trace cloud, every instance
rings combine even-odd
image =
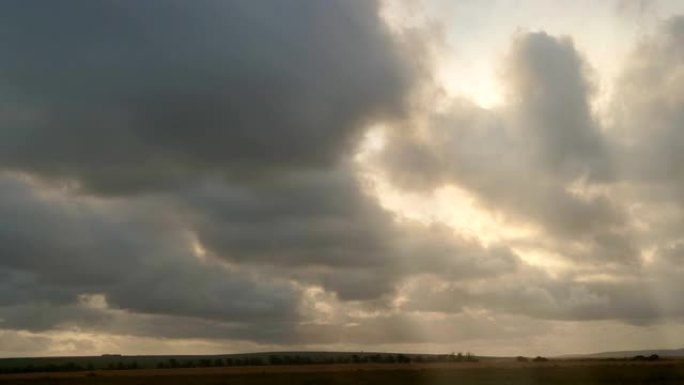
[[[680,108],[684,102],[682,67],[684,56],[680,47],[684,39],[684,17],[678,16],[663,22],[657,35],[644,40],[634,52],[620,78],[618,85],[618,94],[614,102],[612,111],[615,121],[613,129],[621,136],[621,141],[626,144],[623,153],[626,172],[628,176],[653,187],[655,191],[659,186],[680,188],[683,176],[678,165],[681,160],[681,147],[684,141],[681,131],[682,113]]]
[[[659,32],[641,42],[626,64],[610,105],[607,119],[599,120],[592,106],[593,90],[591,69],[568,37],[553,37],[543,32],[517,33],[502,66],[508,101],[504,106],[485,111],[467,100],[452,100],[442,109],[427,108],[406,124],[406,132],[385,130],[385,146],[370,154],[371,170],[396,189],[429,197],[431,192],[450,185],[467,190],[482,208],[506,219],[507,224],[532,227],[531,234],[495,241],[510,248],[524,260],[490,279],[465,281],[442,279],[423,281],[424,287],[411,285],[417,278],[407,280],[408,284],[400,293],[406,311],[460,314],[472,308],[552,320],[617,320],[640,325],[681,317],[683,308],[671,300],[682,287],[663,268],[680,249],[663,245],[677,245],[681,237],[681,178],[678,171],[682,97],[681,92],[681,16],[664,22]]]
[[[507,66],[506,80],[509,84],[512,114],[511,130],[517,135],[516,139],[532,153],[533,160],[541,170],[556,174],[563,178],[573,178],[585,174],[591,179],[607,177],[610,169],[610,162],[600,130],[590,111],[591,85],[587,79],[587,66],[569,38],[556,38],[540,32],[522,35],[514,40]]]
[[[4,330],[0,332],[0,341],[2,341],[2,347],[0,350],[0,354],[4,356],[25,356],[32,353],[45,351],[51,341],[48,338],[40,336],[29,336],[23,335],[15,331],[10,331]]]
[[[218,263],[197,259],[192,248],[192,241],[181,227],[165,214],[162,207],[128,201],[118,202],[90,200],[39,187],[17,177],[7,176],[0,179],[0,194],[3,198],[0,204],[0,241],[3,250],[0,271],[4,277],[3,304],[44,303],[66,304],[75,302],[81,294],[103,294],[111,306],[138,312],[202,317],[227,321],[240,322],[273,319],[290,320],[295,318],[294,310],[297,300],[296,290],[285,282],[260,282],[225,268]]]
[[[537,226],[552,239],[579,241],[594,244],[591,255],[583,258],[597,258],[633,260],[637,254],[626,245],[621,255],[612,254],[609,250],[616,242],[629,245],[629,234],[623,209],[606,194],[584,194],[583,190],[601,188],[615,178],[612,150],[590,108],[591,85],[587,79],[587,66],[568,38],[556,38],[540,32],[517,35],[504,65],[509,98],[507,107],[486,111],[467,101],[456,100],[441,111],[426,112],[424,117],[409,122],[408,134],[389,131],[385,148],[374,155],[375,168],[399,188],[428,191],[451,184],[467,189],[486,207],[516,221]]]
[[[251,266],[256,269],[275,269],[281,275],[293,277],[299,281],[322,286],[337,293],[341,298],[353,300],[374,299],[393,292],[395,287],[407,275],[427,271],[465,279],[496,274],[516,264],[517,258],[511,251],[504,248],[488,250],[477,244],[457,237],[448,229],[411,222],[399,222],[394,214],[380,207],[350,164],[322,172],[303,172],[287,178],[279,178],[253,185],[234,185],[216,181],[185,191],[180,198],[191,214],[191,223],[203,245],[217,258],[243,266]]]
[[[457,282],[440,285],[426,285],[425,281],[414,285],[404,294],[407,300],[404,305],[408,311],[434,312],[452,314],[459,314],[469,309],[480,309],[496,313],[513,314],[547,320],[580,321],[617,320],[632,324],[650,324],[666,318],[681,317],[684,313],[684,308],[674,303],[663,306],[657,303],[660,296],[650,290],[654,283],[641,279],[604,281],[584,281],[574,277],[552,278],[543,274],[528,272],[518,272],[517,274],[501,277],[489,282],[477,282],[466,285]],[[655,285],[671,286],[663,279]]]
[[[1,50],[12,53],[0,66],[0,76],[5,80],[8,90],[1,95],[6,111],[0,141],[0,164],[6,169],[21,170],[52,177],[71,178],[88,191],[113,194],[168,188],[209,173],[238,178],[255,178],[333,164],[349,151],[365,125],[383,116],[401,114],[406,94],[416,74],[401,58],[401,50],[379,19],[376,3],[363,1],[324,3],[309,1],[294,4],[204,0],[199,2],[145,2],[73,1],[66,4],[13,2],[3,4],[2,35],[17,37],[3,41]]]
[[[324,288],[342,301],[369,301],[387,308],[398,285],[409,275],[430,272],[465,280],[491,275],[518,263],[515,255],[504,247],[491,250],[455,237],[449,230],[397,221],[394,214],[381,208],[368,192],[350,159],[365,125],[386,116],[401,116],[411,85],[419,75],[402,57],[404,46],[385,29],[373,2],[303,3],[292,5],[205,1],[190,7],[185,3],[72,3],[56,8],[48,2],[32,8],[23,3],[5,3],[3,32],[23,37],[2,42],[14,57],[0,65],[0,73],[9,80],[1,135],[0,240],[4,251],[0,266],[3,277],[2,313],[5,328],[45,331],[74,327],[95,332],[182,338],[219,338],[297,342],[302,290],[311,286]],[[107,308],[91,308],[79,302],[83,297],[100,298]],[[168,326],[151,332],[148,317]]]

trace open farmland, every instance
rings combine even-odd
[[[109,385],[124,384],[149,385],[164,384],[215,385],[233,384],[238,385],[286,384],[291,385],[305,384],[309,385],[320,384],[340,385],[355,384],[427,384],[431,385],[462,384],[467,385],[494,384],[555,384],[580,385],[605,384],[684,384],[684,361],[674,360],[655,362],[639,362],[615,360],[560,360],[541,363],[521,363],[510,360],[491,360],[474,363],[396,364],[350,364],[204,368],[119,370],[63,373],[8,374],[0,376],[0,384],[43,384],[66,385],[97,384]]]

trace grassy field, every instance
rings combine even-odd
[[[684,384],[684,362],[671,360],[655,362],[607,361],[574,361],[564,360],[541,363],[520,363],[509,361],[494,361],[474,363],[439,364],[354,364],[214,368],[168,369],[163,370],[151,369],[116,371],[100,371],[68,373],[41,373],[0,375],[0,384],[20,384],[71,385],[92,384],[115,385],[119,384],[136,385],[177,384],[200,385],[312,385],[413,384],[444,385],[448,384],[477,385],[560,384],[569,385],[616,384]]]

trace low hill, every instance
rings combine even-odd
[[[662,349],[640,350],[616,351],[587,354],[565,355],[559,358],[629,358],[639,356],[645,356],[658,355],[659,357],[674,358],[684,358],[684,348],[680,349]]]

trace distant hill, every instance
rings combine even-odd
[[[640,350],[619,351],[605,352],[589,354],[563,355],[558,358],[629,358],[641,355],[642,356],[649,356],[655,354],[661,357],[676,358],[680,358],[684,357],[684,348],[680,349],[662,349]]]

